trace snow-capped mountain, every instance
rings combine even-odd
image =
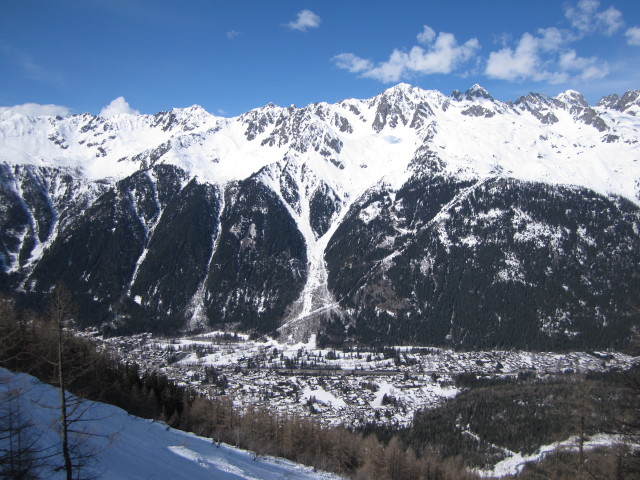
[[[234,118],[215,117],[197,106],[151,115],[118,115],[107,119],[86,114],[64,118],[28,117],[12,112],[0,113],[0,257],[3,289],[39,299],[58,281],[66,282],[80,300],[81,322],[137,329],[167,330],[222,325],[298,338],[315,332],[336,339],[352,336],[358,339],[472,345],[610,344],[622,341],[632,321],[632,302],[640,292],[640,91],[608,96],[592,107],[574,90],[553,97],[532,93],[513,102],[498,102],[479,85],[447,95],[400,84],[370,99],[284,108],[270,104]]]

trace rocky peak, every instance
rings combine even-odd
[[[554,98],[568,105],[574,107],[585,108],[589,107],[589,106],[583,95],[576,91],[572,90],[568,90],[562,93],[561,93]]]
[[[172,110],[178,114],[190,115],[207,116],[213,116],[208,112],[200,105],[195,104],[189,107],[179,108],[173,108]]]
[[[626,92],[620,99],[615,108],[620,111],[629,113],[635,116],[640,109],[640,90],[632,90]]]
[[[592,126],[602,133],[610,128],[606,123],[593,108],[589,106],[582,94],[572,90],[568,90],[552,99],[555,105],[568,110],[577,122],[579,121]]]
[[[533,92],[529,92],[526,96],[521,96],[515,101],[515,105],[523,109],[528,108],[526,107],[532,108],[536,107],[538,108],[542,107],[551,108],[549,107],[563,108],[564,104],[560,101],[547,95]]]
[[[640,90],[629,90],[621,97],[615,93],[604,97],[598,101],[597,106],[612,109],[617,111],[629,113],[634,116],[637,115],[640,110]]]
[[[283,111],[283,109],[270,102],[263,107],[252,110],[240,116],[240,121],[246,126],[245,135],[249,141],[256,139],[255,138],[259,135],[265,132],[268,127],[274,124]]]
[[[413,87],[405,83],[401,83],[384,91],[373,99],[372,105],[376,110],[374,120],[372,126],[376,132],[380,132],[387,125],[394,129],[398,124],[415,126],[422,125],[423,122],[414,121],[416,118],[416,114],[421,117],[428,116],[429,112],[433,113],[427,102],[428,96],[425,91],[417,87]]]
[[[519,97],[515,102],[514,107],[522,111],[527,111],[539,120],[542,124],[553,124],[559,121],[557,117],[553,112],[554,109],[564,108],[564,103],[556,99],[543,94],[531,92],[528,95]]]
[[[450,96],[453,100],[460,101],[464,98],[462,93],[460,90],[456,89],[455,89],[451,92]]]
[[[611,94],[603,97],[597,102],[596,106],[601,107],[615,109],[615,108],[617,104],[620,99],[619,95],[615,94]]]
[[[202,107],[198,105],[194,105],[186,108],[175,108],[171,110],[177,120],[180,127],[183,131],[189,131],[215,124],[220,118],[209,113]]]
[[[481,98],[493,101],[493,98],[486,89],[477,84],[475,84],[467,90],[464,95],[464,99],[471,101]]]
[[[418,88],[406,83],[399,83],[383,91],[382,96],[393,97],[411,96],[422,90]]]

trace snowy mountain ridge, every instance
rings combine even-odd
[[[455,248],[466,248],[478,262],[492,260],[486,284],[537,285],[540,266],[525,259],[552,247],[561,258],[573,258],[584,270],[600,241],[632,258],[640,230],[639,91],[606,97],[591,107],[580,93],[569,90],[553,98],[535,92],[511,102],[499,102],[478,84],[449,96],[401,83],[370,99],[311,104],[302,108],[267,105],[233,118],[215,117],[198,106],[147,115],[28,117],[12,112],[0,112],[0,162],[3,289],[38,296],[61,278],[85,299],[87,309],[96,302],[106,307],[97,323],[115,325],[138,323],[140,328],[157,328],[155,316],[160,314],[171,327],[205,328],[217,323],[300,338],[338,324],[344,330],[373,315],[381,323],[423,322],[438,317],[442,323],[437,343],[456,336],[443,324],[452,324],[459,313],[449,300],[445,310],[430,311],[454,293],[439,290],[461,288],[434,280],[452,265],[437,273],[433,268],[455,260]],[[589,303],[584,293],[577,294],[552,264],[542,276],[558,275],[556,288],[567,288],[565,302],[527,312],[540,330],[570,336],[580,330],[566,312]],[[591,306],[600,329],[621,314],[617,299],[607,298],[609,313],[597,302]],[[581,290],[594,282],[589,273],[577,273]],[[605,213],[577,220],[576,212],[599,212]],[[487,313],[499,325],[507,313]],[[494,238],[509,239],[496,254]],[[422,326],[409,336],[425,342]],[[598,271],[598,282],[613,282]]]
[[[269,104],[234,118],[215,117],[196,105],[151,115],[120,114],[107,119],[87,114],[66,117],[29,117],[9,111],[0,114],[0,158],[7,163],[80,168],[89,179],[120,179],[157,163],[174,164],[209,184],[246,178],[267,165],[297,158],[344,195],[352,198],[390,172],[404,169],[419,148],[428,144],[445,162],[450,172],[486,176],[499,172],[519,179],[585,186],[604,194],[617,194],[639,203],[640,188],[633,183],[640,178],[637,138],[640,121],[635,117],[640,107],[639,91],[627,92],[621,99],[616,95],[606,97],[591,108],[580,93],[569,90],[553,98],[533,93],[519,99],[514,103],[496,101],[478,84],[463,93],[456,91],[450,97],[404,84],[399,84],[368,100],[347,100],[331,105],[325,103],[311,104],[303,108],[284,108]]]

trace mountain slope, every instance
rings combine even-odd
[[[516,345],[520,346],[609,345],[623,340],[633,320],[631,303],[639,294],[640,197],[639,94],[633,91],[604,98],[591,107],[578,92],[568,91],[553,98],[532,93],[513,102],[498,102],[480,86],[447,95],[400,84],[370,99],[284,108],[270,104],[230,119],[212,116],[198,106],[150,115],[120,115],[107,119],[86,114],[63,118],[27,117],[11,112],[0,113],[0,251],[2,289],[37,299],[62,279],[80,298],[82,322],[127,330],[232,327],[259,332],[275,332],[295,339],[322,332],[334,339],[387,340],[460,345]]]
[[[383,337],[388,342],[406,341],[483,348],[495,346],[516,346],[522,348],[578,348],[598,344],[621,344],[635,319],[624,312],[624,305],[640,287],[637,274],[640,257],[637,239],[638,211],[635,205],[621,198],[609,199],[585,190],[505,179],[490,179],[474,182],[457,182],[441,177],[428,177],[408,182],[392,197],[385,191],[368,199],[342,223],[328,247],[329,286],[355,320],[355,335],[371,342]]]
[[[170,428],[165,424],[132,416],[121,409],[110,405],[96,402],[86,402],[80,417],[85,432],[93,432],[83,439],[83,447],[88,452],[96,452],[90,460],[84,459],[88,466],[81,474],[87,476],[96,475],[105,480],[115,480],[137,478],[171,479],[176,478],[233,480],[298,478],[303,479],[339,479],[336,475],[320,472],[284,459],[262,458],[255,460],[253,453],[223,444],[217,445],[208,439]],[[8,394],[11,390],[20,392],[20,413],[31,425],[29,431],[22,434],[32,433],[37,440],[35,445],[29,444],[43,456],[52,456],[46,460],[51,465],[62,464],[62,454],[57,452],[60,442],[57,428],[56,407],[59,401],[58,390],[24,374],[16,374],[0,368],[0,396],[12,398],[15,394]],[[38,473],[49,479],[65,478],[65,472],[43,466]]]

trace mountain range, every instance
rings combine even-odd
[[[370,99],[311,104],[303,108],[267,105],[231,119],[214,116],[197,106],[149,115],[31,117],[10,111],[0,112],[0,290],[29,305],[39,305],[57,282],[65,283],[78,303],[78,325],[96,325],[109,332],[233,329],[297,340],[315,335],[319,342],[411,343],[471,348],[513,347],[538,349],[603,348],[623,346],[638,319],[640,292],[640,90],[607,96],[591,107],[579,92],[567,91],[555,97],[531,93],[512,102],[497,101],[479,85],[448,95],[399,84]]]

